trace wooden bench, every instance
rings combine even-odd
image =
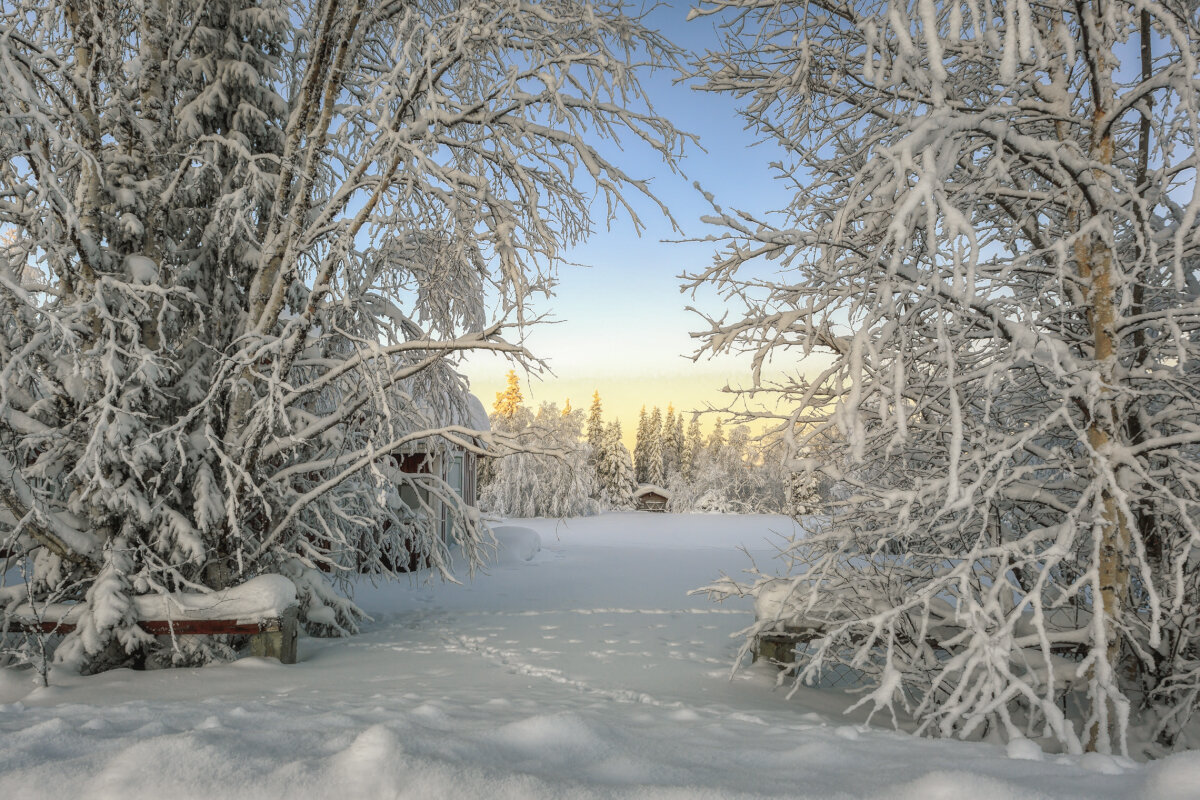
[[[145,595],[132,598],[135,610],[140,619],[138,625],[147,633],[158,636],[205,635],[235,635],[248,637],[252,656],[277,658],[284,664],[296,664],[299,626],[299,613],[294,584],[280,575],[266,575],[251,579],[240,585],[211,592],[182,592],[166,595]],[[76,630],[83,606],[59,603],[41,607],[35,615],[26,603],[10,609],[7,614],[0,613],[0,633],[20,633],[65,634]]]
[[[147,633],[158,636],[202,635],[248,635],[251,656],[277,658],[284,664],[295,664],[297,660],[298,624],[298,608],[292,607],[279,616],[256,620],[222,619],[190,620],[142,620],[137,624]],[[25,618],[0,618],[0,633],[27,633],[64,634],[72,632],[77,625],[72,622],[46,621],[39,622]]]

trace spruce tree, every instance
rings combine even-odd
[[[635,481],[640,484],[647,482],[648,467],[647,452],[650,437],[648,416],[644,404],[639,413],[633,457],[635,468]]]
[[[655,406],[647,422],[647,444],[645,449],[646,471],[646,482],[660,487],[665,484],[664,465],[663,419],[660,409]]]
[[[786,488],[786,511],[790,516],[798,518],[818,513],[821,507],[822,500],[819,488],[819,477],[811,472],[794,472],[788,476]]]
[[[684,445],[683,412],[675,413],[673,407],[669,404],[667,420],[664,425],[664,454],[666,466],[665,471],[668,481],[670,476],[682,471],[682,465]]]
[[[707,449],[714,457],[718,457],[725,447],[726,443],[722,420],[718,417],[715,422],[706,444]]]
[[[622,441],[622,433],[619,421],[615,420],[605,427],[597,465],[603,495],[608,506],[617,509],[625,509],[633,506],[633,493],[636,488],[633,463],[629,452]]]
[[[704,442],[699,421],[699,414],[693,413],[682,448],[681,463],[681,474],[686,481],[691,481],[694,477],[697,461],[703,450]]]
[[[605,426],[603,420],[601,399],[597,389],[593,395],[592,403],[589,410],[586,427],[587,440],[595,459],[599,455],[605,434]]]
[[[662,439],[664,486],[666,480],[672,475],[678,472],[680,455],[680,449],[674,447],[674,435],[676,416],[673,404],[669,402],[666,416],[663,422]]]
[[[589,463],[595,474],[598,494],[596,499],[601,499],[604,489],[604,482],[600,467],[600,463],[602,459],[602,449],[604,442],[605,428],[602,416],[602,407],[599,393],[597,389],[593,395],[592,402],[587,419],[586,427],[587,441],[589,449]]]

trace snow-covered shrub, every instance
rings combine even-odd
[[[736,425],[726,441],[723,427],[717,428],[708,445],[701,447],[689,460],[689,469],[672,474],[667,486],[671,493],[670,510],[678,512],[727,513],[787,513],[787,487],[790,477],[778,448],[769,442],[752,439],[748,427]]]
[[[554,403],[543,403],[536,415],[523,407],[517,408],[511,416],[492,415],[494,429],[505,433],[505,438],[497,442],[490,480],[483,488],[479,502],[484,510],[501,517],[567,517],[594,514],[598,509],[595,471],[590,460],[590,445],[581,440],[583,415],[579,408],[563,414]]]

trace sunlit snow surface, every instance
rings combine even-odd
[[[58,678],[56,687],[31,692],[28,674],[0,670],[0,798],[212,798],[403,797],[407,798],[710,797],[884,798],[994,800],[1014,798],[1129,798],[1194,800],[1200,797],[1200,752],[1185,753],[1146,767],[1097,756],[1079,758],[1045,755],[1028,741],[1010,746],[916,739],[842,716],[843,695],[813,690],[785,700],[769,667],[753,667],[730,680],[729,667],[738,643],[729,636],[750,621],[749,604],[717,606],[685,592],[747,564],[743,543],[764,566],[772,555],[772,532],[791,529],[786,518],[612,514],[564,523],[546,520],[512,521],[494,566],[463,585],[363,586],[358,599],[376,620],[348,640],[301,639],[298,665],[253,659],[201,669]],[[526,531],[539,533],[541,550]]]

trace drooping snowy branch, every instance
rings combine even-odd
[[[771,415],[799,455],[828,442],[820,469],[839,486],[831,527],[794,545],[794,604],[818,610],[829,634],[805,656],[797,678],[809,680],[832,663],[851,664],[876,682],[875,704],[907,703],[928,729],[969,736],[985,725],[1011,733],[1045,734],[1069,747],[1124,751],[1132,710],[1154,715],[1160,743],[1171,745],[1197,700],[1181,688],[1200,660],[1192,603],[1199,591],[1200,394],[1195,364],[1200,352],[1200,267],[1196,146],[1200,139],[1196,10],[1157,2],[1025,3],[719,2],[698,9],[722,21],[726,45],[696,66],[705,88],[743,97],[745,119],[788,154],[779,174],[795,188],[793,203],[773,216],[728,212],[713,204],[721,252],[691,285],[713,284],[744,310],[739,318],[710,317],[705,352],[749,352],[757,392],[779,394],[793,410]],[[824,353],[823,371],[766,384],[763,366]],[[1119,61],[1133,41],[1142,41],[1140,69]]]

